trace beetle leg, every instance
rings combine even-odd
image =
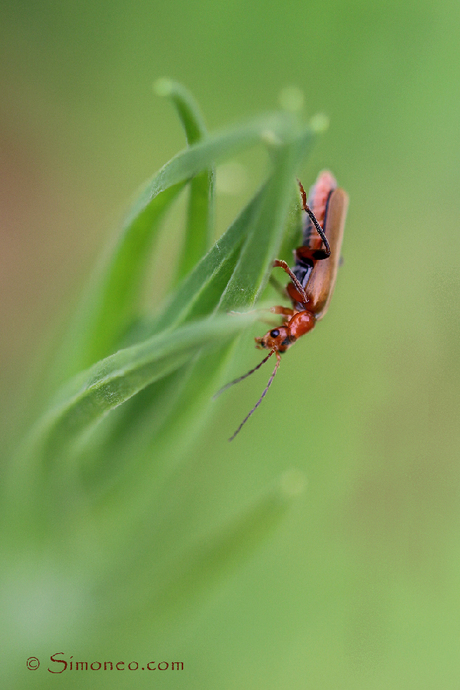
[[[292,317],[294,315],[294,311],[293,309],[281,306],[274,306],[270,308],[270,311],[275,314],[280,314],[286,316]]]
[[[329,243],[325,235],[324,231],[313,212],[310,208],[307,203],[307,196],[302,184],[299,179],[297,180],[300,189],[302,200],[302,205],[303,209],[307,214],[313,223],[317,231],[320,236],[325,247],[325,258],[329,257],[331,252],[330,248]]]
[[[273,262],[273,267],[281,267],[288,274],[292,281],[296,289],[303,298],[303,300],[306,304],[308,302],[308,298],[303,287],[297,278],[291,270],[286,262],[278,259]]]

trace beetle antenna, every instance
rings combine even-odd
[[[212,398],[215,399],[231,386],[243,380],[256,371],[273,355],[274,351],[273,349],[257,366],[245,374],[228,383],[216,393]]]
[[[299,185],[302,198],[302,203],[303,209],[307,214],[313,223],[325,246],[327,256],[329,256],[331,252],[329,244],[323,229],[319,223],[315,215],[308,205],[307,202],[307,198],[305,190],[302,184],[298,178],[297,181]]]
[[[280,354],[272,349],[271,354],[275,353],[277,358],[277,362],[274,370],[268,381],[268,382],[262,394],[259,399],[255,405],[242,422],[234,433],[229,439],[229,441],[232,441],[240,431],[244,425],[252,415],[261,403],[273,381],[279,367],[281,359]],[[267,361],[268,357],[266,357],[261,364]]]

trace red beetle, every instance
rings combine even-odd
[[[275,260],[273,266],[283,268],[291,279],[286,290],[292,302],[292,308],[273,306],[269,311],[283,316],[282,325],[269,331],[262,337],[255,339],[258,349],[268,349],[269,353],[255,368],[226,385],[216,395],[255,372],[275,353],[277,360],[275,368],[259,400],[229,440],[233,440],[264,398],[277,372],[281,360],[280,354],[285,352],[300,337],[313,329],[317,321],[323,318],[328,308],[335,284],[337,272],[341,257],[341,248],[348,205],[348,194],[342,189],[337,187],[336,180],[330,172],[324,171],[319,174],[315,185],[310,190],[308,202],[304,188],[299,181],[303,209],[306,215],[303,233],[303,244],[294,251],[295,264],[292,270],[283,260]]]

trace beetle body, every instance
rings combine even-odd
[[[292,309],[281,307],[272,307],[271,312],[283,315],[283,325],[278,329],[273,329],[261,338],[255,338],[258,347],[281,353],[285,352],[298,338],[311,330],[327,311],[333,291],[341,255],[341,249],[348,202],[348,196],[344,190],[338,187],[334,177],[328,171],[321,172],[315,185],[311,190],[307,204],[303,186],[299,183],[303,200],[303,208],[306,213],[303,235],[303,245],[295,250],[294,254],[296,262],[292,270],[282,261],[276,260],[273,265],[283,268],[292,279],[287,288],[287,292],[292,302]],[[318,229],[311,216],[317,221]]]
[[[285,291],[291,300],[292,308],[277,306],[270,308],[271,313],[282,315],[282,324],[268,331],[263,337],[255,338],[258,349],[266,349],[270,352],[254,369],[226,385],[218,394],[255,372],[274,354],[277,360],[275,368],[259,400],[229,440],[233,440],[246,422],[261,403],[273,381],[280,363],[281,355],[301,337],[311,330],[327,311],[334,288],[341,255],[341,248],[348,203],[348,194],[338,186],[331,172],[323,171],[319,175],[315,184],[310,191],[308,202],[303,185],[299,182],[305,220],[303,230],[303,244],[294,251],[295,264],[292,270],[283,260],[274,260],[273,267],[282,267],[291,279]]]

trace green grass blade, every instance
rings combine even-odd
[[[299,135],[292,137],[291,141],[278,148],[274,170],[270,178],[250,207],[252,211],[251,220],[248,224],[245,240],[239,252],[236,264],[225,289],[216,305],[215,310],[225,312],[236,309],[244,309],[252,306],[262,293],[271,272],[271,265],[280,248],[287,215],[293,199],[293,184],[299,165],[312,143],[312,131],[307,129]],[[177,409],[172,412],[169,423],[162,432],[165,443],[168,438],[176,439],[185,448],[189,434],[192,439],[201,427],[206,417],[211,411],[213,393],[218,389],[222,374],[226,368],[230,352],[228,348],[220,352],[190,364],[193,369],[185,391],[181,395]],[[162,442],[158,434],[152,442],[158,444]],[[211,362],[213,374],[209,373]]]
[[[280,146],[277,151],[275,169],[269,179],[243,210],[234,222],[196,266],[190,275],[181,282],[165,307],[162,313],[152,326],[144,326],[149,334],[215,310],[225,311],[252,305],[263,289],[271,272],[271,264],[279,251],[287,217],[296,189],[294,182],[298,166],[313,144],[314,132],[308,128],[288,144]],[[295,235],[291,217],[288,224],[291,244]],[[297,201],[294,212],[295,218],[294,223],[300,223]],[[225,290],[221,289],[226,279]]]
[[[189,196],[185,236],[176,273],[176,282],[184,277],[195,265],[207,251],[211,242],[214,211],[214,167],[210,167],[197,175],[191,181],[189,187]],[[180,84],[169,79],[162,79],[155,83],[155,89],[158,95],[169,97],[174,105],[185,131],[188,145],[192,145],[204,139],[207,134],[205,123],[197,104],[190,92]]]
[[[73,375],[114,351],[126,330],[138,314],[139,295],[141,291],[149,258],[150,250],[165,213],[187,183],[181,182],[171,186],[152,199],[149,205],[126,225],[109,259],[105,258],[102,267],[98,267],[90,285],[74,324],[64,345],[62,354],[63,364],[59,363],[58,378],[62,380]]]
[[[161,78],[155,82],[154,89],[157,95],[169,98],[175,107],[180,120],[186,135],[187,143],[191,145],[203,139],[207,132],[204,120],[197,103],[190,92],[181,84],[168,78]]]
[[[276,152],[276,159],[274,172],[267,184],[259,217],[253,231],[249,233],[234,272],[220,301],[219,310],[224,311],[251,306],[258,299],[268,280],[273,260],[278,258],[289,209],[293,201],[293,182],[300,164],[312,145],[314,134],[310,129],[306,129],[303,133],[292,139],[290,143],[280,147]]]
[[[312,141],[312,133],[307,130],[279,149],[272,176],[223,236],[179,287],[164,313],[154,325],[154,330],[176,325],[192,315],[196,317],[203,309],[224,311],[251,306],[260,294],[271,272],[271,264],[279,249],[286,219],[295,191],[294,181],[298,166]],[[138,400],[133,400],[126,410],[126,418],[119,420],[117,445],[122,435],[127,434],[140,453],[143,446],[147,457],[159,457],[158,448],[165,444],[186,447],[201,428],[212,408],[212,396],[219,387],[232,350],[228,349],[198,358],[186,366],[182,379],[185,383],[176,398],[176,404],[169,406],[169,416],[164,418],[163,428],[153,427],[152,423],[158,403],[158,395],[167,395],[162,384],[149,387]],[[177,381],[171,379],[171,386],[177,389]],[[149,441],[147,429],[152,429]],[[138,432],[144,426],[146,433]],[[132,433],[135,427],[137,436]]]
[[[144,342],[122,350],[101,361],[75,378],[61,393],[49,412],[42,418],[26,443],[22,453],[24,464],[15,463],[23,481],[28,474],[30,480],[34,473],[30,471],[32,463],[36,468],[53,466],[59,457],[65,457],[66,450],[76,443],[81,435],[89,430],[109,412],[128,400],[147,386],[178,368],[195,355],[198,348],[215,346],[232,338],[253,319],[253,315],[240,315],[236,317],[226,315],[210,319],[205,319],[187,324],[173,331],[166,330]],[[60,471],[65,473],[62,465]]]
[[[280,246],[288,210],[292,202],[295,176],[299,165],[312,141],[311,129],[289,134],[285,143],[278,140],[273,147],[273,170],[267,182],[225,234],[182,282],[150,332],[148,341],[128,347],[96,364],[76,379],[44,419],[34,438],[35,452],[39,459],[46,458],[54,463],[56,458],[65,456],[66,448],[71,449],[77,465],[81,465],[83,459],[78,457],[77,440],[108,412],[144,390],[138,400],[132,400],[117,418],[117,443],[127,435],[132,441],[131,451],[140,467],[147,458],[167,456],[158,452],[158,448],[177,449],[186,445],[202,426],[212,406],[211,398],[220,383],[223,368],[227,366],[230,351],[227,347],[203,357],[200,351],[217,341],[232,340],[242,329],[237,316],[221,316],[226,324],[224,337],[215,322],[204,320],[187,323],[189,319],[252,305],[261,294]],[[151,424],[156,415],[159,394],[174,401],[160,426]],[[184,385],[179,396],[168,396],[168,384],[177,389],[177,380],[165,378],[182,366]],[[131,433],[133,414],[138,431],[143,424],[146,432],[134,437]],[[134,218],[131,228],[142,217],[141,213]],[[190,149],[178,157],[187,160]],[[100,453],[109,453],[110,441]],[[208,140],[197,146],[207,146]]]
[[[140,289],[146,263],[146,248],[150,245],[162,214],[186,183],[194,176],[209,169],[212,165],[261,141],[268,131],[278,137],[289,136],[291,121],[284,113],[261,116],[236,127],[207,137],[176,156],[159,171],[146,185],[126,217],[121,235],[111,259],[95,281],[86,302],[87,306],[78,319],[66,348],[66,362],[60,373],[61,379],[91,365],[117,348],[120,338],[130,321],[137,319],[139,306],[136,296]]]
[[[200,259],[204,256],[209,247],[212,236],[214,217],[214,188],[215,176],[214,169],[210,168],[194,177],[190,183],[189,196],[185,237],[176,274],[178,280],[189,273]]]
[[[191,377],[202,377],[196,388],[200,391],[206,389],[205,402],[209,408],[211,395],[215,391],[217,374],[227,361],[229,354],[227,349],[221,353],[207,353],[206,361],[195,374],[197,357],[177,372],[154,383],[133,398],[119,411],[116,424],[108,436],[104,452],[114,459],[113,464],[117,467],[120,463],[116,459],[124,454],[128,448],[138,454],[150,446],[151,441],[171,417],[181,414],[182,409],[190,404],[189,395],[190,385],[194,386]],[[223,235],[189,275],[182,282],[168,301],[161,315],[152,323],[139,324],[131,335],[129,342],[145,340],[155,334],[213,313],[235,269],[243,242],[258,217],[266,186],[265,184]],[[100,450],[96,451],[92,460],[87,449],[87,473],[92,490],[98,491]],[[159,452],[154,452],[154,459],[159,460]],[[185,427],[180,434],[186,439]],[[92,464],[95,470],[89,470]]]
[[[247,205],[222,236],[195,267],[191,274],[181,282],[154,326],[155,330],[160,330],[207,313],[212,313],[219,303],[222,292],[230,280],[238,261],[242,245],[257,219],[264,196],[266,186],[264,186]]]

